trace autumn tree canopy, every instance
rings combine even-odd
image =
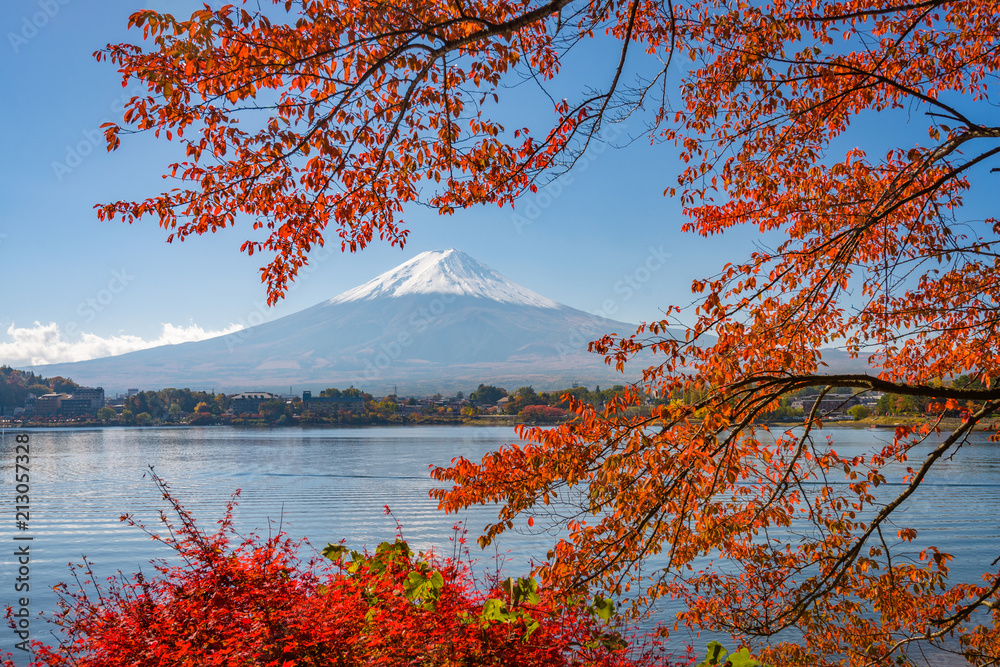
[[[377,237],[394,244],[406,242],[405,206],[420,201],[445,213],[477,203],[508,204],[573,161],[602,126],[627,116],[647,119],[650,139],[679,145],[683,164],[664,194],[681,198],[689,230],[706,236],[748,224],[782,239],[692,284],[699,303],[693,317],[674,306],[629,339],[599,341],[596,348],[621,365],[642,348],[659,354],[640,384],[599,412],[580,404],[572,424],[524,433],[531,443],[434,471],[443,509],[497,501],[502,509],[484,542],[528,518],[547,518],[566,531],[539,573],[564,586],[590,585],[630,594],[638,606],[670,597],[684,602],[680,623],[733,634],[755,644],[764,659],[780,666],[917,664],[923,643],[959,650],[972,665],[1000,661],[1000,565],[984,561],[979,584],[948,581],[949,545],[925,545],[900,510],[944,458],[956,456],[972,428],[993,420],[1000,405],[1000,281],[997,219],[976,219],[962,207],[970,187],[996,188],[1000,131],[995,111],[1000,52],[1000,12],[985,0],[745,2],[699,1],[470,1],[386,3],[314,0],[200,10],[185,20],[145,10],[129,19],[148,39],[142,46],[118,45],[97,53],[149,87],[127,105],[123,124],[106,127],[111,148],[125,131],[148,130],[183,143],[186,158],[166,170],[179,187],[144,201],[111,203],[98,208],[103,218],[154,218],[176,239],[232,225],[244,213],[266,237],[247,241],[243,250],[269,254],[263,274],[271,300],[279,298],[311,250],[335,232],[345,249],[361,249]],[[940,439],[926,441],[921,430],[899,429],[891,444],[862,456],[840,456],[833,441],[813,436],[822,415],[814,408],[797,430],[770,432],[760,424],[786,394],[806,388],[845,388],[933,398],[940,409],[969,405],[968,420]],[[606,53],[611,42],[616,54],[575,98],[555,102],[547,130],[500,125],[505,81],[527,75],[551,83],[570,47]],[[838,346],[870,364],[870,374],[824,374],[823,347]],[[644,395],[678,398],[646,418],[625,414]],[[858,132],[877,114],[895,114],[893,133]],[[683,315],[688,334],[679,340],[666,332]],[[948,387],[949,377],[972,375],[976,383]],[[706,555],[729,567],[703,569]]]

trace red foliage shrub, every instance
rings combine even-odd
[[[554,596],[530,579],[498,581],[485,593],[475,590],[467,563],[459,559],[412,553],[403,540],[383,543],[373,555],[351,551],[333,544],[323,551],[331,559],[303,561],[296,555],[299,545],[280,534],[264,541],[255,535],[234,540],[231,500],[216,532],[208,534],[198,529],[193,518],[171,495],[164,481],[153,475],[178,520],[160,512],[167,535],[149,534],[176,550],[183,565],[155,564],[157,576],[110,579],[106,591],[96,584],[88,565],[78,591],[63,587],[62,610],[52,621],[62,628],[62,642],[53,648],[34,641],[33,667],[148,665],[192,666],[229,665],[272,667],[380,665],[461,666],[591,666],[618,667],[665,664],[656,647],[631,650],[614,629],[597,617],[592,606]],[[143,527],[127,515],[121,519]],[[95,594],[88,594],[84,587],[94,586]]]
[[[524,421],[529,422],[555,422],[565,420],[568,414],[567,411],[559,408],[542,405],[531,405],[526,407],[519,412],[518,417]]]

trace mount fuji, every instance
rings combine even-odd
[[[80,383],[109,389],[181,387],[226,390],[345,387],[352,385],[377,394],[389,393],[394,384],[401,393],[419,394],[473,389],[480,383],[514,387],[529,384],[540,390],[566,387],[571,383],[617,383],[636,378],[623,376],[587,350],[587,343],[607,333],[631,334],[636,325],[609,320],[558,303],[516,283],[459,250],[427,251],[362,285],[302,311],[223,336],[202,341],[157,347],[88,361],[37,366],[32,369],[47,376],[60,375]]]

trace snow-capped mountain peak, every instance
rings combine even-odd
[[[340,294],[327,302],[328,305],[366,300],[421,294],[445,294],[469,296],[493,300],[497,302],[558,309],[561,305],[512,281],[463,252],[454,249],[425,252],[363,284]]]

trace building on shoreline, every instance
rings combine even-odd
[[[59,393],[55,392],[36,397],[31,394],[25,399],[24,413],[28,416],[61,417],[69,417],[93,414],[105,405],[105,393],[103,388],[77,387],[71,394],[63,392]]]
[[[303,412],[312,412],[316,413],[325,412],[363,412],[365,403],[363,397],[357,396],[313,397],[311,391],[303,391],[302,398],[302,408]]]
[[[54,416],[58,415],[64,398],[69,398],[69,394],[52,392],[54,393],[44,394],[33,399],[30,397],[25,401],[26,410],[29,410],[28,414],[35,416]]]
[[[86,399],[89,403],[89,410],[95,412],[100,408],[105,406],[105,392],[103,387],[78,387],[71,392],[71,398],[75,400]]]
[[[237,415],[245,413],[249,413],[253,414],[258,413],[260,404],[266,402],[274,400],[280,400],[281,397],[273,393],[260,391],[251,391],[249,392],[243,392],[230,396],[230,408],[233,413]]]
[[[862,401],[855,395],[839,394],[825,394],[821,399],[819,394],[810,394],[794,398],[790,403],[791,407],[808,412],[812,410],[818,400],[819,406],[817,414],[832,418],[845,416],[850,408],[857,405],[862,405]]]

